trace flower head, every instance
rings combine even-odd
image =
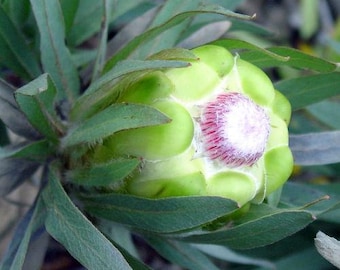
[[[292,154],[288,146],[288,135],[287,126],[291,114],[290,104],[282,94],[275,90],[269,78],[260,69],[236,56],[234,57],[224,48],[212,45],[206,45],[193,50],[198,58],[190,67],[150,72],[123,90],[117,102],[130,102],[146,104],[159,110],[173,120],[168,124],[123,131],[112,135],[103,145],[113,156],[137,156],[143,160],[143,166],[125,181],[125,191],[137,195],[147,197],[160,197],[190,195],[215,195],[232,199],[243,205],[249,202],[261,202],[267,195],[283,185],[290,175],[293,164]]]
[[[210,159],[222,161],[225,166],[233,167],[244,166],[252,166],[263,155],[269,135],[270,127],[269,119],[264,109],[242,94],[235,92],[226,92],[216,97],[214,101],[209,102],[204,108],[200,125],[202,131],[204,147]]]

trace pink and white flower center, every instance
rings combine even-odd
[[[218,160],[231,167],[244,166],[250,166],[257,162],[264,152],[270,132],[270,123],[269,118],[264,109],[255,103],[248,97],[238,92],[229,92],[218,95],[216,99],[208,103],[204,108],[200,123],[201,129],[203,136],[204,149],[210,159]]]

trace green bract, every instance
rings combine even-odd
[[[131,194],[152,198],[189,195],[211,195],[222,196],[236,201],[241,205],[251,202],[260,203],[269,194],[283,185],[290,175],[293,164],[292,154],[288,146],[288,138],[287,125],[290,119],[291,110],[290,105],[284,96],[274,89],[270,79],[260,69],[236,56],[232,56],[226,49],[213,45],[207,45],[192,50],[198,59],[191,62],[190,67],[150,72],[131,84],[121,92],[117,102],[137,103],[152,106],[168,116],[172,121],[163,125],[121,131],[109,137],[96,151],[96,158],[105,160],[109,157],[139,157],[142,161],[141,167],[124,181],[122,190]]]

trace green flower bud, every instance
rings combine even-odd
[[[290,104],[284,96],[274,89],[273,84],[263,71],[237,56],[233,57],[226,49],[213,45],[207,45],[192,50],[198,57],[189,67],[150,72],[123,90],[117,102],[127,102],[147,104],[159,110],[173,120],[168,124],[123,131],[109,137],[97,151],[96,156],[128,156],[139,157],[142,161],[141,167],[124,181],[124,191],[135,195],[153,198],[192,195],[209,195],[222,196],[236,201],[241,206],[250,202],[261,203],[266,196],[283,185],[290,175],[293,167],[293,159],[288,144],[287,124],[289,123],[291,111]]]

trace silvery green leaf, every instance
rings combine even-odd
[[[6,159],[0,159],[0,196],[5,196],[30,177],[34,173],[38,166],[37,162],[28,161],[20,159]]]
[[[223,246],[204,244],[193,244],[191,245],[195,247],[201,251],[213,257],[229,262],[248,265],[254,265],[259,266],[266,267],[266,269],[275,269],[275,265],[269,261],[264,259],[247,256],[240,253],[238,253],[228,248]]]
[[[335,163],[340,162],[340,131],[330,131],[328,132],[309,133],[298,135],[290,135],[290,147],[292,151],[294,158],[295,164],[302,165],[321,165]]]
[[[105,269],[129,270],[132,269],[119,251],[90,221],[73,203],[66,193],[61,184],[60,178],[61,176],[56,165],[51,165],[49,181],[42,194],[43,199],[46,205],[47,215],[45,222],[46,229],[50,235],[64,246],[74,258],[78,260],[86,269],[100,270]]]
[[[327,260],[331,263],[338,268],[340,268],[340,241],[339,241],[334,238],[327,235],[320,231],[319,231],[316,236],[315,241],[315,245],[319,253]]]
[[[35,139],[41,137],[41,136],[33,127],[28,121],[24,114],[20,110],[14,98],[13,94],[15,89],[4,81],[0,79],[0,118],[8,128],[18,135],[22,136],[29,139]]]
[[[63,127],[58,118],[56,114],[55,107],[55,99],[57,91],[54,83],[49,75],[45,73],[40,76],[34,80],[22,87],[15,91],[15,98],[20,108],[25,114],[28,119],[32,125],[44,135],[48,138],[57,139],[58,135],[63,132]]]

